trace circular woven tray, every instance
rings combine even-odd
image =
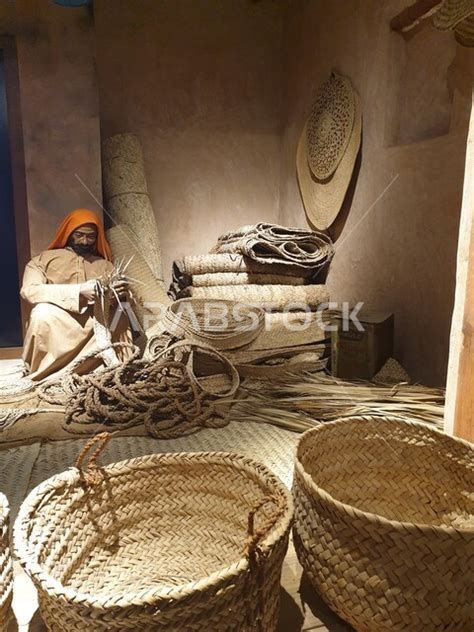
[[[299,559],[313,586],[329,606],[357,630],[366,632],[396,630],[435,632],[442,630],[465,631],[474,629],[474,446],[447,436],[420,424],[373,417],[354,417],[340,421],[324,424],[304,434],[298,446],[294,482],[295,508],[295,546]]]

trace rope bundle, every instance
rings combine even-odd
[[[70,392],[66,405],[64,426],[67,431],[77,434],[88,434],[104,429],[123,430],[139,425],[144,424],[151,435],[157,438],[173,438],[194,432],[204,425],[214,427],[226,425],[225,413],[239,385],[239,376],[231,363],[215,350],[182,340],[171,346],[151,361],[139,360],[139,351],[135,348],[131,359],[116,367],[110,367],[75,380],[75,385]]]

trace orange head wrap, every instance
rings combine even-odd
[[[99,255],[108,260],[112,260],[112,254],[110,246],[106,239],[105,232],[102,220],[93,211],[86,209],[76,209],[65,217],[59,228],[53,241],[48,247],[48,250],[62,248],[66,246],[69,238],[76,229],[85,224],[92,224],[96,226],[98,232],[97,237],[96,248]]]

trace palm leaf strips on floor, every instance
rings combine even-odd
[[[319,374],[308,374],[303,377],[299,376],[277,383],[246,383],[247,397],[235,406],[232,415],[234,419],[260,421],[298,432],[302,432],[321,423],[341,418],[362,415],[390,416],[397,419],[417,421],[432,424],[442,429],[443,424],[445,393],[444,389],[402,383],[395,386],[386,386],[366,382],[346,381],[330,376]]]

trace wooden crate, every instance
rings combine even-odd
[[[380,369],[389,357],[393,357],[394,318],[393,314],[377,312],[367,312],[359,314],[359,320],[364,330],[360,332],[352,321],[348,327],[344,327],[344,321],[338,316],[335,320],[335,329],[332,333],[332,348],[331,352],[332,366],[332,374],[337,377],[348,379],[363,379],[370,380]]]

